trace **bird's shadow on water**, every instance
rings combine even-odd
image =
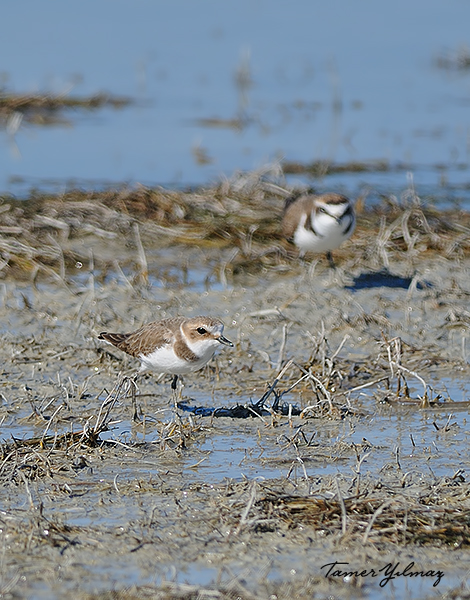
[[[386,269],[379,270],[381,271],[362,273],[357,277],[355,277],[352,285],[347,285],[346,288],[353,291],[364,289],[380,287],[397,288],[408,289],[413,282],[413,278],[395,275]],[[416,282],[416,289],[422,289],[432,287],[431,283],[422,280]]]

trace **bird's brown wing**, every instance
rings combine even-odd
[[[124,334],[103,332],[99,334],[99,339],[103,339],[111,343],[116,347],[132,356],[137,357],[150,354],[157,349],[165,345],[172,344],[176,339],[175,334],[169,325],[179,325],[181,319],[175,318],[150,323],[131,333]]]
[[[286,203],[282,223],[282,234],[287,240],[292,239],[299,223],[300,215],[304,212],[312,210],[313,206],[312,197],[306,194],[302,194],[288,199]]]

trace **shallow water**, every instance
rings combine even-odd
[[[270,426],[270,417],[244,419],[200,417],[193,416],[191,421],[201,428],[202,434],[180,458],[178,467],[187,482],[219,483],[228,478],[237,481],[247,479],[302,478],[306,474],[313,479],[339,473],[355,472],[359,456],[367,455],[361,464],[360,473],[379,478],[384,468],[413,478],[452,477],[459,472],[470,472],[470,459],[467,454],[470,441],[468,426],[470,408],[467,400],[470,390],[468,380],[437,381],[439,389],[446,389],[453,401],[451,407],[421,408],[400,403],[379,406],[369,391],[369,396],[350,400],[350,406],[358,411],[357,416],[345,417],[343,421],[305,420],[294,417],[290,423],[285,420],[275,427]],[[146,446],[158,448],[161,438],[161,427],[157,423],[173,421],[173,408],[158,396],[145,400],[145,425],[131,425],[130,398],[120,402],[125,415],[112,422],[109,431],[101,433],[100,440],[132,447]],[[33,413],[28,401],[14,408],[4,397],[4,406],[11,416],[5,416],[0,426],[0,437],[7,442],[12,436],[18,440],[44,436],[47,421]],[[215,404],[204,394],[192,393],[190,403],[194,406],[229,406],[251,402],[240,397],[235,400],[220,393]],[[161,468],[151,459],[144,461],[137,472],[133,464],[129,470],[120,465],[120,478],[159,474]],[[63,425],[52,423],[48,435],[61,435],[71,429],[65,421]],[[300,427],[310,445],[298,442],[298,448],[290,442]],[[189,419],[182,413],[183,422]]]

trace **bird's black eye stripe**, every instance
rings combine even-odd
[[[198,327],[197,330],[198,333],[202,335],[206,334],[207,332],[207,330],[203,327]]]

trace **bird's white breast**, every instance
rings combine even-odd
[[[312,251],[313,252],[326,252],[331,251],[339,247],[352,233],[353,227],[349,230],[347,234],[344,233],[353,219],[352,215],[348,215],[340,222],[331,216],[325,213],[316,213],[313,210],[310,216],[314,231],[305,227],[307,219],[307,214],[302,215],[297,228],[294,234],[294,242],[302,252]],[[341,207],[342,212],[345,207]]]
[[[160,373],[183,374],[198,370],[212,357],[219,343],[217,340],[209,339],[205,339],[187,345],[198,358],[194,360],[188,360],[176,355],[173,345],[166,345],[159,348],[146,356],[140,355],[141,365],[141,371],[146,370],[152,370]]]

